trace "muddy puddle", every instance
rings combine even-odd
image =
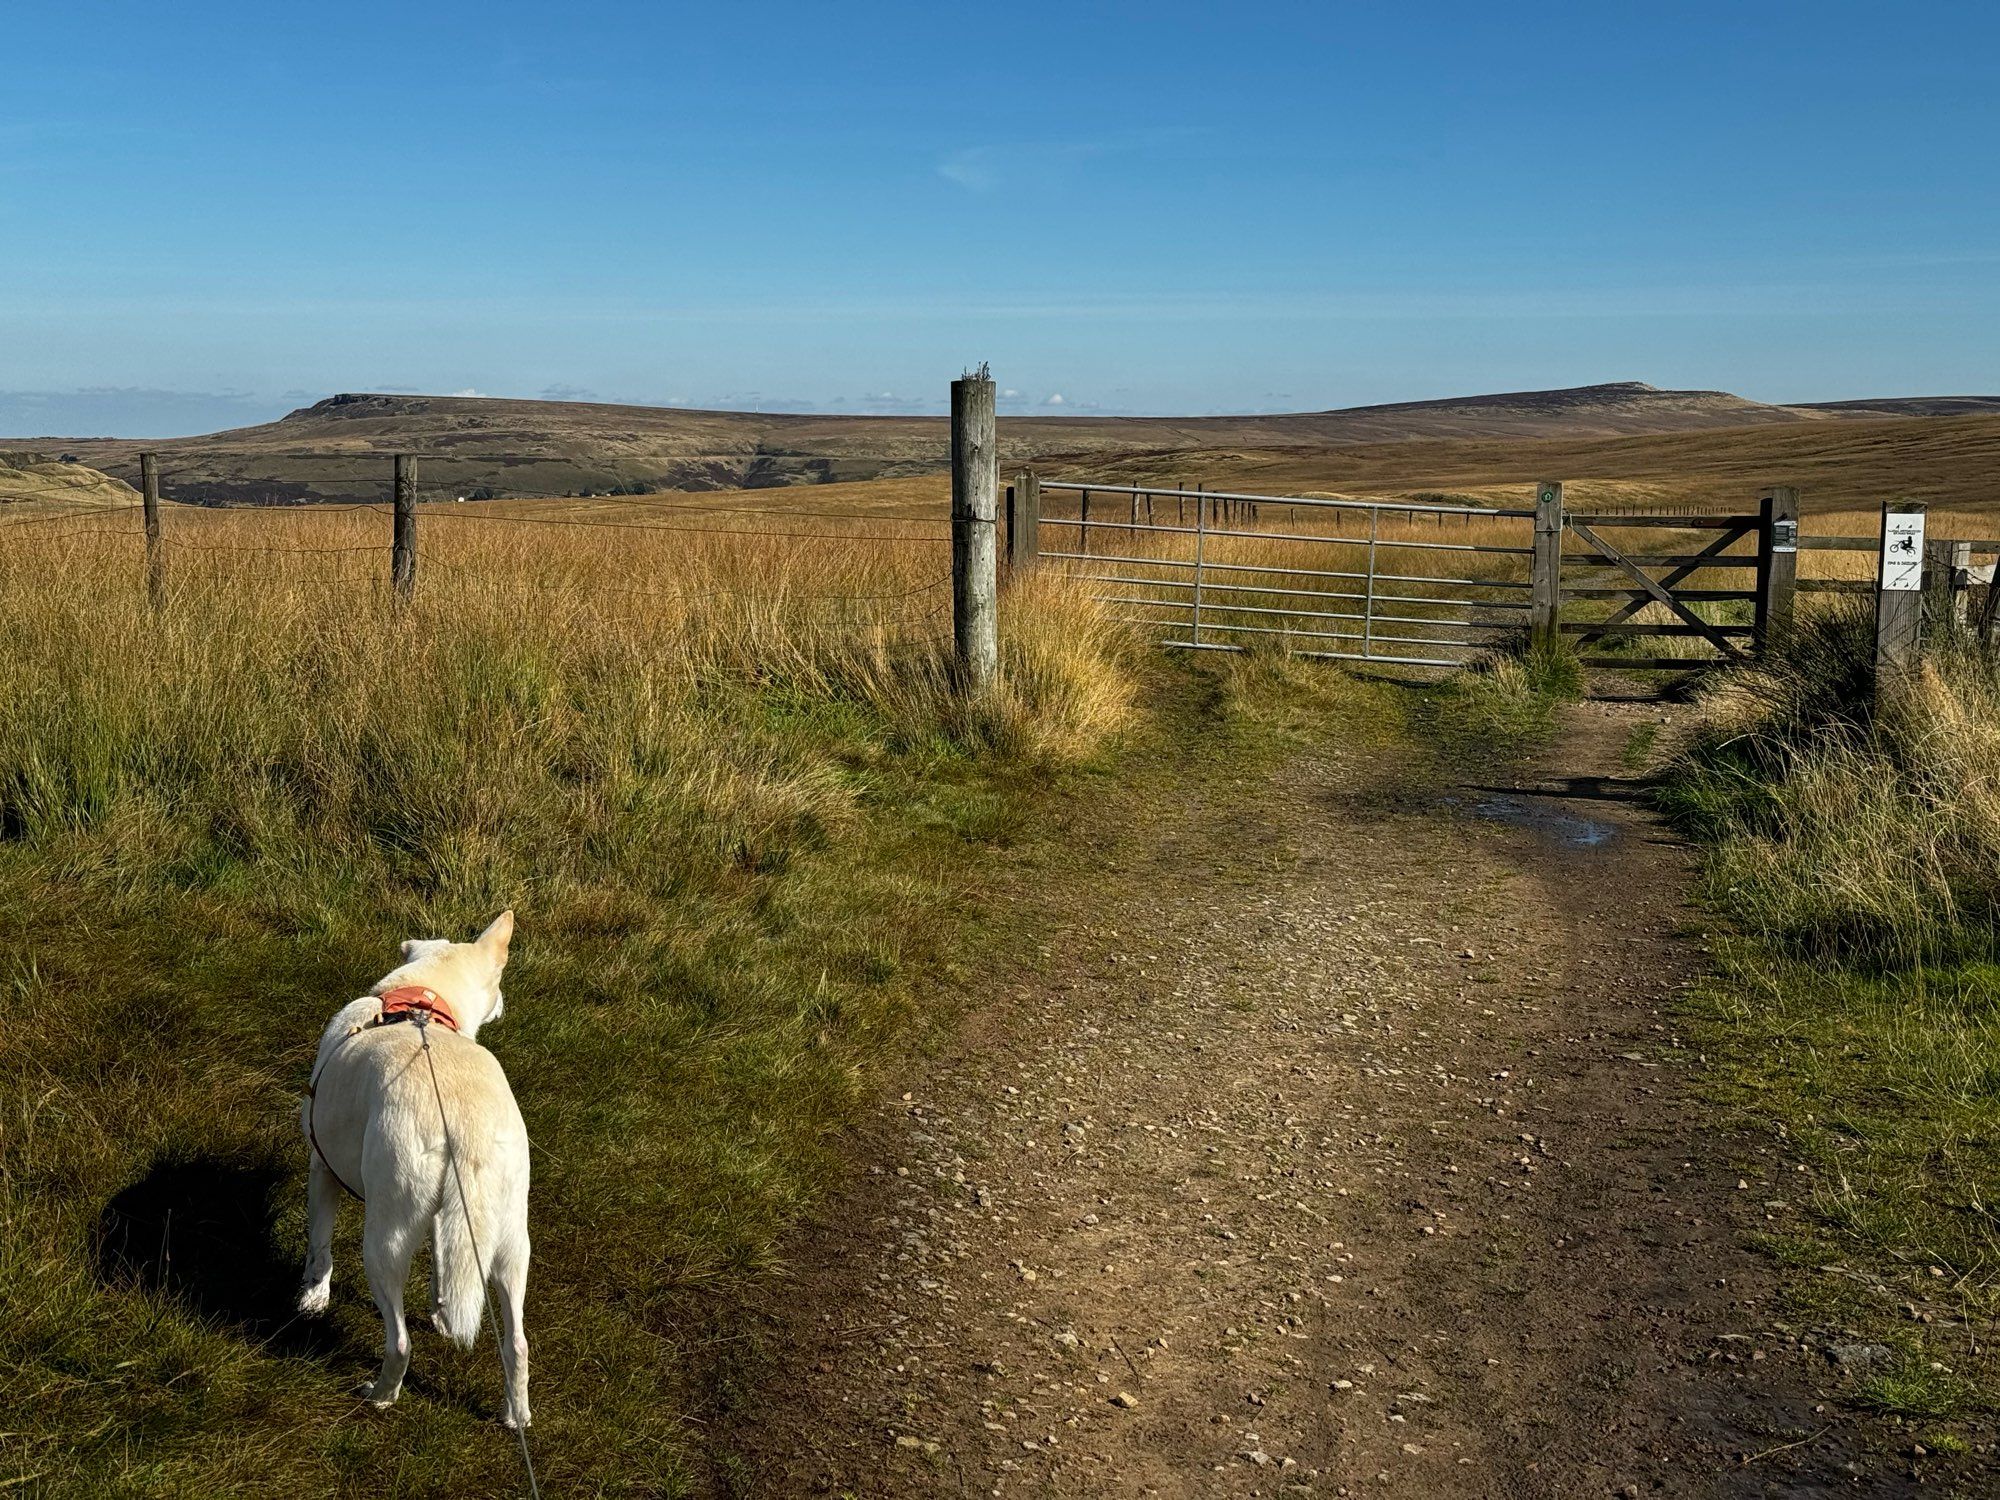
[[[1611,824],[1566,811],[1552,799],[1491,794],[1472,803],[1469,810],[1474,816],[1531,831],[1553,842],[1576,848],[1599,848],[1616,838],[1617,829]]]

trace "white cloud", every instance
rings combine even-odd
[[[1051,406],[1057,406],[1066,404],[1065,397],[1060,393],[1054,393],[1047,397],[1043,404]]]
[[[1065,142],[1025,141],[975,146],[954,151],[937,164],[938,175],[971,192],[988,192],[1000,187],[1032,183],[1046,185],[1050,180],[1070,176],[1085,164],[1123,146],[1099,141]]]
[[[465,388],[448,393],[451,397],[466,398],[485,398],[487,393],[471,388]]]

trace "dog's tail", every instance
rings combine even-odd
[[[494,1249],[492,1224],[480,1222],[477,1186],[468,1182],[476,1201],[468,1205],[461,1196],[458,1175],[447,1170],[436,1223],[436,1325],[439,1332],[463,1348],[472,1349],[478,1338],[484,1306],[487,1277]],[[489,1264],[480,1263],[482,1254]]]

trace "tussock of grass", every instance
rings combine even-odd
[[[941,1008],[918,984],[949,975],[976,924],[977,851],[1012,835],[1045,785],[1100,753],[1134,717],[1134,643],[1075,592],[1051,580],[1008,595],[1004,687],[975,704],[951,691],[943,549],[928,540],[850,545],[428,520],[416,604],[398,613],[380,587],[384,554],[178,552],[161,614],[145,613],[135,541],[14,538],[0,564],[0,1178],[0,1483],[29,1474],[47,1495],[394,1492],[459,1496],[518,1492],[518,1456],[497,1434],[490,1348],[463,1354],[420,1331],[411,1394],[385,1419],[359,1412],[348,1394],[377,1358],[379,1327],[359,1275],[357,1212],[345,1213],[330,1326],[289,1322],[303,1233],[298,1098],[325,1017],[392,965],[403,936],[465,933],[506,904],[521,913],[507,1017],[485,1037],[507,1066],[534,1139],[536,1444],[548,1493],[671,1494],[687,1483],[677,1389],[703,1305],[772,1267],[783,1230],[812,1199],[873,1055]],[[211,547],[374,545],[387,523],[375,515],[174,515],[173,535]]]
[[[1443,681],[1428,701],[1427,727],[1432,735],[1459,745],[1478,745],[1501,754],[1518,754],[1548,740],[1555,733],[1560,705],[1581,698],[1584,686],[1582,668],[1566,643],[1551,647],[1527,649],[1520,654],[1493,654],[1474,664],[1473,669]]]
[[[1693,826],[1724,842],[1716,874],[1740,923],[1800,953],[1832,953],[1890,967],[1991,954],[2000,908],[2000,672],[1991,658],[1965,643],[1949,642],[1931,654],[1920,672],[1875,715],[1868,709],[1871,652],[1866,618],[1852,609],[1809,615],[1786,650],[1718,681],[1702,699],[1702,727],[1669,790],[1673,806]]]
[[[1669,770],[1662,793],[1683,824],[1708,842],[1708,899],[1737,929],[1718,946],[1719,976],[1697,999],[1732,1102],[1777,1127],[1785,1153],[1811,1170],[1777,1189],[1805,1199],[1780,1257],[1793,1266],[1858,1266],[1911,1307],[1966,1320],[1962,1334],[1884,1317],[1881,1302],[1837,1299],[1836,1327],[1865,1326],[1903,1351],[1897,1367],[1858,1391],[1862,1403],[1901,1417],[1945,1417],[2000,1397],[2000,1371],[1985,1351],[2000,1304],[2000,1229],[1989,1200],[2000,1171],[2000,822],[1993,812],[2000,765],[2000,673],[1966,641],[1939,642],[1922,671],[1876,713],[1869,708],[1869,619],[1851,608],[1811,611],[1781,652],[1714,680],[1700,701],[1699,727]]]

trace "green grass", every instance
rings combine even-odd
[[[1447,753],[1467,754],[1475,751],[1515,756],[1547,742],[1554,735],[1561,706],[1583,696],[1583,671],[1574,653],[1563,643],[1551,648],[1525,650],[1520,655],[1496,655],[1439,683],[1425,699],[1422,716],[1426,739]]]
[[[304,855],[277,868],[219,825],[213,838],[178,849],[170,874],[134,885],[81,838],[0,851],[0,1025],[4,1025],[7,1238],[0,1254],[0,1408],[36,1415],[0,1442],[0,1476],[45,1472],[47,1494],[311,1493],[392,1482],[402,1494],[512,1493],[518,1458],[493,1424],[492,1350],[463,1354],[420,1332],[411,1397],[387,1418],[357,1411],[347,1392],[377,1356],[379,1328],[358,1276],[358,1211],[346,1210],[331,1332],[309,1345],[286,1311],[302,1237],[296,1098],[324,1017],[393,964],[400,935],[467,932],[492,901]],[[677,1384],[701,1299],[769,1271],[785,1230],[827,1179],[832,1136],[853,1113],[868,1063],[902,1033],[950,1014],[930,987],[950,987],[981,923],[974,869],[1059,783],[943,745],[902,745],[882,722],[767,728],[775,704],[755,691],[711,708],[732,733],[814,774],[821,805],[715,827],[698,808],[652,805],[619,826],[547,831],[592,847],[590,869],[557,881],[519,874],[520,931],[507,1016],[484,1037],[506,1064],[535,1140],[536,1268],[530,1306],[538,1378],[536,1443],[552,1493],[671,1493],[685,1482]],[[93,1250],[110,1227],[139,1273]],[[240,1276],[218,1282],[203,1258],[233,1262]],[[404,840],[386,840],[381,865],[398,863]],[[188,1186],[193,1201],[150,1200]]]
[[[789,1229],[834,1179],[839,1142],[882,1061],[950,1021],[972,957],[997,951],[984,900],[996,868],[1047,828],[1054,798],[1084,794],[1142,723],[1130,699],[1150,660],[1056,590],[1011,593],[1006,690],[974,703],[949,691],[939,636],[828,616],[827,595],[897,595],[926,583],[931,560],[874,549],[664,549],[698,606],[635,590],[664,576],[626,540],[516,544],[479,532],[401,613],[333,578],[175,574],[167,609],[149,617],[135,591],[48,587],[88,560],[57,543],[0,560],[0,990],[0,1487],[49,1497],[519,1493],[519,1457],[498,1425],[494,1351],[458,1352],[422,1330],[403,1403],[378,1416],[350,1394],[379,1358],[380,1328],[360,1276],[357,1211],[344,1209],[330,1319],[305,1325],[290,1316],[304,1240],[299,1096],[326,1018],[396,964],[403,937],[469,934],[504,905],[519,913],[506,1016],[481,1036],[506,1066],[535,1142],[531,1297],[537,1456],[550,1494],[672,1495],[691,1484],[687,1389],[731,1297],[775,1268]],[[249,517],[250,541],[322,538],[351,517]]]
[[[1847,1389],[1858,1405],[1906,1419],[1949,1419],[2000,1409],[2000,1362],[1987,1352],[2000,1302],[2000,979],[1994,827],[1981,813],[2000,724],[1992,663],[1947,640],[1923,675],[1876,713],[1869,704],[1863,620],[1839,610],[1814,616],[1772,660],[1716,681],[1702,702],[1701,725],[1660,788],[1665,806],[1706,845],[1704,897],[1735,929],[1718,943],[1716,972],[1690,1002],[1719,1098],[1775,1140],[1784,1169],[1758,1191],[1792,1205],[1763,1246],[1787,1271],[1791,1314],[1828,1341],[1865,1336],[1898,1350],[1892,1370],[1871,1372]]]

